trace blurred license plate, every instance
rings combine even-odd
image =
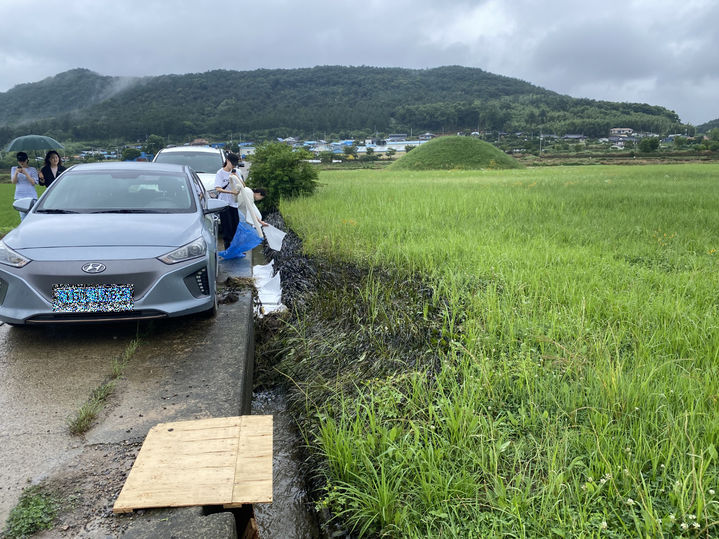
[[[92,285],[53,285],[53,311],[77,313],[88,312],[119,312],[132,310],[134,306],[134,290],[132,284]]]

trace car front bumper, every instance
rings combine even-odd
[[[211,309],[215,301],[215,262],[213,257],[204,257],[168,266],[155,258],[130,260],[93,260],[106,265],[106,271],[98,274],[85,274],[78,270],[84,263],[76,261],[33,261],[21,269],[0,265],[0,320],[16,325],[71,322],[100,322],[182,316]],[[92,312],[63,312],[53,305],[53,285],[76,286],[132,285],[134,292],[132,309],[119,311],[107,310]]]

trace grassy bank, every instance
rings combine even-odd
[[[0,183],[0,237],[6,234],[20,223],[19,213],[11,207],[14,199],[15,185],[8,183]],[[46,189],[43,187],[39,187],[37,188],[39,195]]]
[[[719,441],[718,383],[719,323],[715,293],[718,287],[719,165],[675,165],[636,167],[580,167],[503,171],[425,173],[378,171],[323,173],[317,196],[282,205],[286,221],[304,239],[306,252],[340,263],[389,271],[366,271],[354,282],[347,282],[332,315],[333,289],[322,290],[325,312],[301,315],[287,359],[281,366],[305,394],[309,421],[305,432],[321,457],[325,506],[365,534],[530,537],[715,535],[719,527],[717,448]],[[442,324],[425,335],[425,349],[409,347],[393,364],[366,361],[387,353],[381,347],[424,325]],[[409,298],[396,280],[378,277],[421,275],[433,288],[395,309],[394,298]],[[336,325],[325,335],[308,335],[301,318],[313,316]],[[343,345],[347,339],[365,333],[364,348]],[[344,367],[331,373],[319,365],[332,359]],[[355,320],[338,321],[344,311],[363,310]]]
[[[20,223],[19,213],[12,208],[14,197],[15,186],[11,184],[6,184],[2,183],[0,186],[0,236],[4,235]]]

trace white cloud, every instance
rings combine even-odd
[[[59,5],[42,0],[24,0],[21,28],[0,32],[0,92],[17,84],[36,81],[75,67],[84,67],[106,75],[135,76],[198,72],[219,68],[238,69],[310,67],[316,65],[370,65],[418,68],[452,64],[478,67],[497,74],[515,77],[569,95],[599,99],[647,102],[676,110],[684,121],[700,123],[719,117],[716,103],[719,67],[719,34],[715,30],[719,5],[711,0],[594,0],[508,1],[498,0],[371,0],[361,3],[348,0],[317,0],[307,3],[285,0],[242,2],[218,0],[210,4],[189,0],[124,0],[121,4],[92,0],[67,0]],[[17,6],[4,1],[0,5],[0,20],[17,21]],[[57,31],[47,31],[49,20]]]

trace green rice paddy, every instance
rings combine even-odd
[[[316,402],[308,395],[305,435],[322,462],[323,505],[359,535],[411,537],[640,537],[715,536],[719,531],[719,467],[719,311],[719,166],[713,165],[605,166],[509,170],[418,172],[388,170],[323,172],[316,196],[282,203],[285,222],[302,237],[306,253],[338,263],[422,278],[435,293],[419,297],[400,315],[419,323],[440,312],[442,329],[431,354],[441,359],[439,368],[407,356],[407,368],[370,380],[364,372],[337,372],[335,383],[321,382],[332,397]],[[366,305],[373,333],[402,322],[388,306],[403,291],[369,273],[354,301]],[[327,337],[327,355],[341,354],[344,333]],[[313,362],[313,350],[294,348],[292,362]],[[310,394],[312,380],[292,379]]]

